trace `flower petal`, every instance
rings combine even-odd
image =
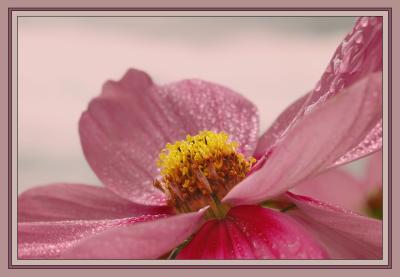
[[[294,124],[303,114],[305,105],[307,104],[310,96],[310,93],[298,99],[282,112],[278,117],[273,123],[271,127],[267,129],[265,133],[261,136],[258,142],[254,157],[258,159],[262,158],[279,140],[279,138],[283,137],[288,130],[290,130],[292,124]]]
[[[310,197],[325,202],[334,204],[353,211],[362,211],[365,207],[367,195],[367,191],[363,185],[363,183],[341,168],[326,171],[316,176],[301,182],[289,191],[294,193]]]
[[[231,209],[225,219],[219,220],[213,220],[206,223],[194,237],[192,241],[180,252],[177,258],[182,259],[321,259],[326,258],[325,252],[307,231],[298,223],[285,214],[269,209],[262,208],[258,206],[239,206]]]
[[[334,167],[342,165],[363,157],[375,152],[382,148],[382,120],[380,120],[370,131],[362,142],[335,161],[330,167]]]
[[[295,126],[289,130],[284,140],[273,148],[263,166],[251,174],[227,194],[224,200],[234,205],[258,203],[271,197],[276,196],[295,186],[299,182],[326,169],[330,165],[350,149],[371,130],[381,118],[382,105],[381,78],[380,73],[375,73],[346,89],[347,91],[331,99],[323,105],[306,114],[301,121],[297,122]]]
[[[24,192],[18,197],[18,222],[49,221],[78,220],[89,220],[112,219],[138,216],[145,215],[152,215],[170,213],[168,207],[147,206],[135,204],[114,194],[105,188],[79,184],[71,184],[59,183],[34,188]]]
[[[190,254],[193,256],[198,257],[198,259],[207,259],[208,253],[203,253],[205,249],[204,248],[205,243],[212,245],[209,247],[212,248],[217,252],[220,250],[220,252],[223,252],[223,247],[220,247],[219,234],[220,230],[220,223],[216,220],[211,220],[213,221],[208,221],[201,227],[200,232],[196,234],[189,244],[190,250],[191,248]],[[191,259],[191,257],[186,257],[185,255],[186,251],[184,250],[189,247],[186,247],[178,254],[177,259],[184,259],[186,258]],[[218,253],[217,254],[219,257]]]
[[[26,222],[18,223],[18,259],[57,259],[64,253],[86,238],[113,228],[119,228],[116,226],[122,226],[156,219],[167,215],[149,215],[147,216],[135,217],[110,220],[82,220],[64,221],[42,222]]]
[[[156,161],[160,151],[167,143],[182,139],[188,134],[194,135],[201,130],[224,131],[231,135],[231,139],[238,141],[244,154],[249,155],[253,153],[258,136],[258,118],[255,106],[243,97],[227,88],[207,82],[198,80],[187,80],[160,87],[153,84],[150,78],[146,73],[135,70],[129,70],[119,82],[108,82],[104,85],[102,95],[91,101],[87,110],[82,116],[80,122],[80,131],[81,141],[86,158],[96,174],[108,188],[122,197],[137,203],[152,205],[162,205],[166,202],[162,194],[151,185],[157,174]]]
[[[272,126],[262,135],[256,150],[255,155],[258,159],[270,151],[273,146],[283,142],[285,134],[299,122],[304,116],[308,112],[326,104],[330,98],[346,91],[351,86],[373,72],[382,72],[382,17],[362,17],[356,23],[353,29],[345,38],[336,50],[327,68],[314,89],[308,94],[304,96],[286,109],[278,118]],[[332,163],[336,166],[359,158],[377,150],[382,146],[382,130],[380,122],[367,134],[358,141],[354,148]]]
[[[382,187],[383,182],[382,167],[383,166],[382,162],[382,151],[380,151],[376,153],[369,157],[366,177],[365,184],[366,185],[369,192],[374,192],[374,190],[381,189]]]
[[[154,259],[159,257],[176,247],[194,232],[195,232],[203,221],[204,209],[198,212],[182,214],[161,219],[128,226],[117,227],[110,230],[91,237],[81,242],[64,255],[63,258],[72,259]]]
[[[346,210],[323,203],[307,197],[292,194],[288,192],[288,197],[296,204],[297,209],[288,210],[288,213],[299,221],[308,226],[310,230],[315,236],[325,247],[331,258],[336,259],[382,259],[382,221],[377,220],[358,215]]]

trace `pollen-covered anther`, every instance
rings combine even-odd
[[[223,198],[229,190],[242,180],[246,176],[255,160],[251,156],[248,160],[241,154],[237,152],[238,143],[234,141],[230,141],[228,136],[225,132],[216,133],[209,131],[201,131],[198,135],[192,136],[188,135],[185,140],[175,142],[174,144],[167,144],[165,148],[161,151],[157,164],[160,169],[161,178],[155,181],[153,185],[165,193],[171,206],[179,213],[196,211],[208,205],[215,208],[221,208],[219,200]]]

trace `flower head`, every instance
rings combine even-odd
[[[157,188],[161,189],[168,197],[168,204],[173,207],[178,212],[194,212],[210,204],[210,215],[224,216],[226,208],[222,206],[220,201],[228,192],[233,187],[245,178],[255,160],[254,158],[246,159],[242,154],[237,152],[238,143],[234,141],[229,141],[228,135],[224,132],[216,133],[209,131],[201,131],[198,135],[192,136],[188,135],[185,140],[174,142],[176,143],[172,145],[168,143],[159,156],[158,165],[161,169],[162,181],[156,180],[154,184]]]
[[[199,80],[188,80],[158,87],[145,72],[131,69],[119,82],[107,81],[100,96],[91,101],[87,110],[82,115],[79,125],[82,147],[88,162],[106,188],[61,184],[39,188],[23,193],[19,198],[18,254],[20,258],[113,258],[132,259],[158,258],[172,252],[178,258],[207,258],[211,259],[256,258],[320,259],[327,258],[354,259],[377,259],[382,257],[381,221],[361,216],[353,212],[287,191],[337,166],[355,160],[379,150],[382,145],[381,105],[382,101],[381,75],[382,69],[382,22],[380,18],[362,18],[338,48],[321,79],[313,90],[285,110],[266,133],[258,138],[258,117],[255,105],[226,87]],[[266,200],[269,207],[261,206]]]

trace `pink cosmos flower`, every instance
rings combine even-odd
[[[381,148],[382,70],[382,20],[378,17],[366,17],[358,20],[351,32],[338,47],[326,70],[314,89],[286,109],[262,136],[258,138],[258,118],[255,106],[238,94],[225,87],[200,80],[187,80],[163,86],[156,86],[145,72],[130,69],[119,82],[110,81],[105,84],[101,95],[93,100],[80,119],[79,128],[83,150],[87,160],[106,188],[77,184],[54,184],[35,188],[20,194],[18,201],[18,257],[22,259],[149,259],[162,257],[174,250],[171,256],[183,259],[382,259],[382,230],[381,221],[359,215],[348,210],[288,191],[305,182],[311,182],[341,165],[373,153]],[[194,175],[179,173],[186,171],[182,168],[166,170],[166,165],[187,164],[178,143],[161,151],[166,145],[197,134],[203,130],[211,130],[216,135],[214,143],[205,139],[186,143],[194,157],[200,153],[200,158],[194,160]],[[185,181],[190,177],[202,185],[190,191]],[[170,160],[160,172],[155,165],[161,150],[160,161]],[[221,142],[218,134],[221,130],[229,135],[230,140]],[[205,151],[211,160],[207,167],[202,164]],[[340,186],[337,179],[328,177],[330,186]],[[257,160],[249,172],[250,156],[254,156]],[[229,152],[211,152],[218,146]],[[346,198],[346,191],[341,190],[341,195]],[[260,203],[266,204],[270,207],[260,207]]]

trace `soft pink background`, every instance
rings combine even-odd
[[[166,83],[192,77],[213,81],[230,87],[252,100],[259,108],[262,132],[287,105],[313,87],[323,71],[338,44],[353,25],[355,18],[144,18],[31,18],[19,18],[18,36],[19,152],[19,193],[33,186],[60,181],[100,184],[86,162],[82,153],[77,128],[80,115],[91,99],[100,93],[101,85],[108,79],[119,79],[130,66],[147,71],[157,83]]]

